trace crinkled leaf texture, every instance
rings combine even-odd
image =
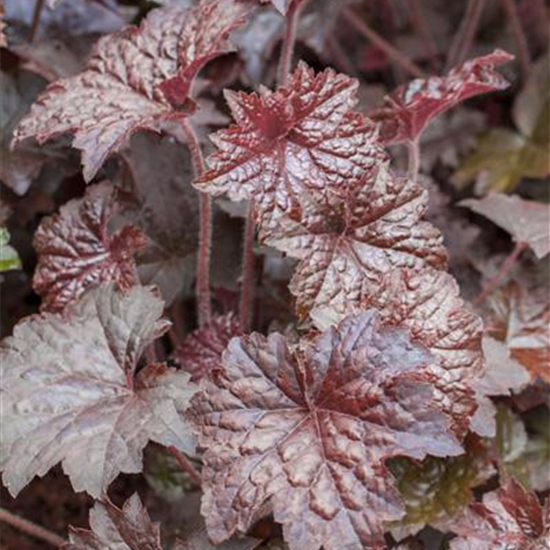
[[[126,289],[138,282],[137,272],[134,255],[146,246],[147,240],[144,234],[136,227],[129,225],[110,235],[107,226],[119,208],[113,186],[106,181],[88,189],[84,198],[73,200],[61,207],[59,214],[45,218],[41,223],[34,236],[34,246],[38,255],[38,262],[33,280],[33,288],[43,298],[42,309],[46,311],[61,311],[67,304],[79,299],[86,289],[104,282],[114,281],[121,289]]]
[[[198,382],[209,372],[216,368],[220,368],[222,354],[233,337],[238,335],[240,331],[240,322],[236,315],[230,313],[222,316],[216,316],[207,324],[191,333],[174,351],[172,357],[183,369],[190,374],[192,382]]]
[[[471,311],[460,297],[457,282],[447,273],[431,269],[418,271],[407,269],[388,273],[382,280],[378,292],[363,296],[356,308],[373,308],[379,311],[382,321],[387,327],[401,327],[410,331],[411,339],[429,350],[432,357],[429,367],[435,379],[435,397],[452,418],[455,431],[461,436],[469,429],[470,421],[478,406],[477,393],[480,380],[485,375],[482,343],[483,325],[481,318]],[[320,308],[312,312],[312,318],[318,328],[325,328],[339,321],[341,314],[334,308]]]
[[[499,490],[484,494],[483,503],[475,503],[470,506],[466,513],[453,524],[451,528],[459,537],[451,541],[451,550],[547,550],[550,546],[550,520],[548,503],[542,508],[535,493],[530,493],[517,482],[510,478]]]
[[[528,244],[540,260],[550,253],[550,208],[547,204],[523,199],[516,195],[510,196],[498,193],[490,193],[482,199],[470,199],[462,201],[460,205],[465,206],[484,216],[509,233],[516,242]]]
[[[68,132],[74,134],[73,146],[82,151],[85,180],[91,180],[109,155],[120,150],[127,142],[131,134],[141,129],[159,130],[162,124],[188,115],[191,107],[179,108],[188,103],[190,86],[197,73],[205,63],[230,49],[227,39],[229,32],[242,23],[248,8],[234,0],[202,0],[192,10],[175,6],[153,10],[139,28],[130,27],[118,33],[103,37],[98,42],[84,72],[74,77],[62,80],[50,85],[33,106],[29,115],[22,120],[15,133],[15,145],[33,137],[41,143],[49,139]]]
[[[124,504],[121,510],[107,500],[103,502],[97,501],[90,513],[90,530],[70,528],[69,535],[69,542],[62,546],[63,550],[162,550],[159,525],[151,523],[149,515],[136,492]]]
[[[86,293],[80,301],[70,305],[60,314],[45,314],[27,318],[15,327],[13,336],[5,339],[0,349],[2,434],[0,459],[4,483],[15,496],[36,475],[43,476],[60,460],[76,491],[85,490],[96,498],[104,494],[109,484],[120,472],[137,473],[142,469],[142,450],[149,440],[193,453],[194,441],[182,416],[196,387],[189,382],[189,375],[161,364],[151,364],[135,373],[143,350],[168,329],[168,323],[162,320],[163,303],[150,288],[135,286],[125,293],[116,290],[113,284],[104,284]]]
[[[470,60],[452,70],[445,77],[431,77],[427,79],[416,79],[398,88],[391,95],[386,97],[384,106],[370,113],[370,117],[381,125],[381,138],[386,145],[415,140],[431,119],[461,102],[476,95],[507,88],[509,84],[494,68],[514,58],[509,53],[497,49],[490,54]]]
[[[487,332],[497,340],[505,342],[511,354],[512,358],[516,360],[528,370],[534,382],[538,377],[550,384],[550,333],[548,329],[550,322],[550,300],[547,289],[531,290],[515,281],[512,281],[489,298],[489,304],[491,311],[487,317]]]
[[[203,474],[204,499],[201,507],[213,542],[223,541],[236,532],[245,532],[268,500],[273,505],[275,520],[283,525],[286,540],[292,550],[327,550],[384,548],[382,523],[403,516],[403,506],[384,463],[389,456],[404,455],[420,459],[429,454],[440,456],[461,454],[461,447],[449,430],[449,421],[433,399],[433,377],[429,371],[430,354],[423,347],[412,344],[406,331],[382,327],[375,311],[347,318],[336,328],[332,328],[297,349],[291,349],[282,334],[273,333],[266,338],[258,334],[232,339],[222,358],[222,366],[202,381],[202,393],[194,399],[190,415],[198,433],[200,445],[205,448]]]
[[[311,202],[299,222],[287,217],[269,226],[266,231],[266,242],[300,260],[290,285],[291,292],[296,296],[298,312],[301,316],[314,308],[333,308],[343,315],[363,300],[379,292],[384,277],[388,272],[405,268],[423,269],[429,267],[445,270],[447,257],[440,232],[432,225],[422,219],[427,207],[427,192],[412,181],[396,174],[385,164],[381,164],[372,177],[368,176],[349,189],[343,199],[326,208]]]
[[[281,213],[299,217],[303,201],[315,197],[316,202],[327,203],[332,195],[344,194],[349,184],[357,180],[386,155],[378,143],[375,125],[360,114],[352,111],[357,102],[358,81],[329,69],[317,75],[302,62],[289,79],[288,85],[273,92],[262,87],[258,93],[226,92],[226,97],[236,124],[211,136],[218,150],[208,158],[210,169],[197,180],[198,189],[217,195],[227,193],[233,200],[254,199],[260,219],[276,217]]]

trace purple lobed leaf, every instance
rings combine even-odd
[[[190,416],[204,448],[203,487],[205,492],[202,507],[210,536],[215,543],[228,539],[234,532],[245,532],[265,502],[272,502],[276,521],[283,524],[285,538],[291,549],[318,550],[384,548],[382,522],[403,516],[403,508],[383,461],[394,455],[406,455],[420,459],[429,454],[444,456],[462,453],[461,448],[449,430],[448,419],[433,400],[433,379],[426,369],[431,355],[422,347],[411,343],[406,331],[394,328],[384,329],[374,310],[346,319],[336,328],[332,328],[297,349],[291,348],[281,334],[272,334],[266,338],[258,334],[233,339],[223,356],[221,368],[215,369],[202,383],[202,391],[193,402]]]
[[[189,381],[189,375],[161,364],[150,364],[136,372],[139,360],[145,348],[168,329],[168,323],[162,320],[163,303],[150,288],[135,286],[125,293],[115,290],[113,284],[104,284],[86,293],[80,301],[70,305],[61,313],[28,317],[15,327],[13,336],[6,338],[0,346],[2,434],[0,449],[0,464],[5,484],[14,496],[37,475],[43,476],[60,461],[76,491],[85,490],[96,498],[105,493],[109,484],[120,472],[137,473],[142,469],[142,451],[149,440],[188,452],[193,452],[194,443],[182,415],[196,389]]]

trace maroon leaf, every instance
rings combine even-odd
[[[525,200],[516,195],[510,196],[498,193],[490,193],[482,199],[470,199],[462,201],[460,205],[465,206],[484,216],[509,233],[516,242],[528,244],[540,260],[550,253],[550,209],[548,204]]]
[[[505,342],[513,357],[529,371],[533,382],[539,377],[550,384],[550,333],[548,329],[550,322],[550,301],[546,287],[536,291],[530,291],[513,280],[502,289],[492,295],[489,300],[490,312],[487,317],[487,332],[496,339]]]
[[[382,164],[374,177],[366,179],[351,189],[346,197],[326,208],[311,204],[298,222],[286,217],[282,222],[278,221],[265,229],[267,243],[301,260],[289,287],[297,299],[298,312],[302,315],[314,308],[332,307],[343,315],[363,300],[377,292],[384,277],[390,271],[403,268],[421,269],[427,267],[446,268],[446,253],[439,230],[421,219],[427,208],[427,192],[413,182],[396,174]]]
[[[476,390],[485,371],[482,345],[483,327],[482,320],[468,308],[460,297],[457,283],[449,274],[431,269],[425,269],[420,271],[408,270],[388,271],[376,292],[364,295],[355,304],[355,310],[373,308],[378,310],[384,325],[390,327],[401,327],[409,330],[413,341],[429,350],[433,359],[429,367],[435,378],[435,396],[441,405],[452,418],[455,431],[462,436],[469,427],[469,420],[477,409]],[[339,321],[343,315],[333,308],[321,308],[311,313],[317,327],[324,328]],[[351,302],[348,311],[353,311]]]
[[[191,418],[199,435],[199,442],[205,448],[203,474],[204,495],[202,509],[213,542],[221,542],[236,532],[245,532],[267,500],[272,503],[276,521],[283,524],[285,538],[292,549],[361,550],[365,548],[383,548],[382,523],[403,516],[403,507],[383,462],[391,456],[404,455],[420,459],[429,454],[443,456],[461,453],[461,448],[448,430],[448,420],[433,401],[433,377],[426,367],[432,359],[425,349],[411,342],[406,331],[394,328],[384,329],[374,310],[346,319],[336,328],[332,328],[297,349],[290,348],[283,336],[275,333],[266,338],[258,334],[232,340],[222,358],[222,367],[214,370],[202,383],[203,393],[193,400]]]
[[[91,180],[109,155],[120,150],[127,142],[131,134],[141,129],[159,130],[164,123],[187,116],[192,108],[188,106],[180,109],[189,100],[189,88],[196,74],[205,63],[229,49],[228,34],[243,22],[248,8],[234,0],[209,1],[203,0],[193,9],[170,7],[153,10],[139,28],[131,27],[121,32],[103,37],[97,44],[85,71],[74,77],[58,81],[47,88],[17,129],[14,141],[16,145],[30,138],[35,138],[41,143],[53,137],[69,132],[74,134],[73,146],[82,150],[85,180]]]
[[[103,494],[112,480],[121,472],[136,473],[142,469],[142,450],[149,440],[191,453],[195,445],[182,416],[196,387],[189,383],[189,375],[161,364],[151,364],[136,373],[138,362],[145,348],[168,329],[168,322],[161,320],[164,304],[150,288],[135,286],[126,294],[115,290],[113,284],[105,284],[86,293],[80,301],[70,305],[60,314],[44,314],[27,318],[15,327],[13,336],[4,340],[0,349],[2,408],[2,431],[0,461],[5,486],[15,495],[37,475],[42,476],[61,461],[76,491],[85,490],[97,498]]]
[[[202,379],[206,373],[220,367],[222,354],[231,339],[240,333],[240,322],[233,312],[222,316],[216,316],[206,325],[196,330],[184,339],[182,344],[176,348],[172,357],[183,369],[191,375],[191,381],[196,382]]]
[[[473,503],[469,508],[450,528],[460,537],[451,540],[451,550],[523,550],[527,549],[538,550],[545,550],[550,544],[550,509],[548,504],[543,508],[540,504],[536,495],[525,490],[518,482],[510,479],[498,490],[485,494],[483,498],[483,503]]]
[[[381,137],[386,145],[407,141],[414,141],[433,118],[461,102],[476,95],[507,88],[509,84],[494,68],[514,58],[509,53],[497,49],[490,54],[470,60],[452,70],[444,77],[433,77],[426,79],[416,79],[405,85],[398,88],[385,99],[385,106],[371,112],[369,116],[381,125]]]
[[[69,542],[62,546],[63,550],[162,550],[159,525],[151,523],[150,516],[136,493],[126,501],[121,510],[107,500],[103,502],[97,501],[90,512],[90,523],[91,531],[84,529],[69,528]]]
[[[120,288],[125,289],[137,283],[137,274],[134,255],[145,247],[147,240],[144,234],[136,227],[128,225],[110,236],[108,230],[108,224],[118,209],[114,189],[110,183],[105,182],[89,188],[84,198],[70,201],[60,209],[60,213],[44,219],[35,233],[34,244],[38,257],[38,263],[33,281],[33,289],[43,297],[42,309],[46,311],[60,311],[69,303],[78,299],[86,289],[104,282],[115,281]]]
[[[281,213],[296,214],[305,199],[325,203],[331,195],[342,195],[348,186],[386,156],[377,141],[377,133],[373,124],[367,119],[351,110],[357,102],[358,81],[328,69],[317,75],[302,62],[290,77],[288,86],[272,91],[261,88],[259,93],[226,92],[226,97],[236,124],[213,135],[212,140],[219,149],[209,159],[210,169],[197,180],[197,188],[216,195],[227,193],[233,200],[254,199],[261,218]]]

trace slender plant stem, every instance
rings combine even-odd
[[[414,77],[424,78],[428,75],[415,63],[411,59],[401,52],[372,29],[366,22],[360,19],[351,9],[347,8],[343,10],[342,17],[361,34],[379,48],[392,60]]]
[[[253,201],[250,201],[248,205],[244,232],[241,288],[239,310],[241,329],[243,333],[249,332],[251,327],[254,298],[254,290],[255,283],[254,279],[255,263],[254,249],[255,235],[255,230],[254,207]]]
[[[290,6],[286,18],[286,26],[282,46],[278,69],[277,79],[279,85],[284,86],[287,82],[288,76],[291,71],[297,27],[301,10],[305,2],[299,0],[295,0]]]
[[[482,291],[474,301],[474,305],[478,305],[484,302],[487,297],[496,289],[513,266],[521,254],[528,246],[525,242],[517,242],[514,248],[497,272],[485,285]]]
[[[175,458],[181,470],[186,473],[201,487],[202,481],[201,475],[194,466],[183,453],[176,448],[172,446],[169,447],[169,451]]]
[[[255,264],[254,250],[255,236],[254,202],[251,198],[248,205],[244,232],[241,285],[239,311],[241,330],[245,333],[250,330],[252,322],[252,313],[254,308]],[[287,83],[289,74],[291,70],[298,22],[301,9],[305,5],[305,0],[298,0],[292,3],[287,14],[286,26],[278,69],[278,85],[283,86]]]
[[[420,164],[420,151],[418,139],[407,142],[408,150],[408,176],[412,181],[416,182],[418,176]]]
[[[31,26],[29,37],[29,42],[33,42],[36,36],[40,21],[42,12],[44,7],[45,0],[36,0],[35,6],[34,8]]]
[[[438,50],[434,39],[430,32],[422,13],[421,7],[418,0],[408,0],[410,8],[412,22],[422,41],[430,64],[433,70],[437,70],[437,64]]]
[[[447,58],[444,70],[448,71],[453,67],[465,60],[472,46],[479,24],[486,0],[469,0],[465,12],[458,29],[452,41]]]
[[[212,234],[212,202],[210,196],[205,193],[200,193],[200,218],[199,241],[199,252],[197,266],[197,280],[196,287],[198,307],[198,315],[199,327],[207,324],[211,319],[212,312],[211,307],[210,278],[210,269]],[[196,177],[200,176],[205,171],[205,164],[198,138],[191,124],[185,119],[182,124],[185,133],[193,164]]]
[[[530,74],[531,64],[531,60],[527,40],[521,24],[516,5],[514,0],[500,0],[506,13],[518,50],[518,56],[523,77],[525,81]]]
[[[0,522],[3,522],[28,535],[47,543],[48,544],[55,547],[61,547],[66,541],[62,538],[54,533],[26,519],[20,517],[0,507]]]

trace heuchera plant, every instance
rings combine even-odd
[[[413,550],[422,547],[422,537],[414,537],[426,524],[446,532],[450,550],[537,550],[550,547],[550,511],[526,485],[512,477],[510,461],[490,439],[501,434],[493,398],[548,383],[548,306],[518,279],[502,285],[503,273],[493,274],[473,306],[462,297],[458,281],[447,271],[448,255],[441,232],[427,217],[430,194],[419,173],[419,136],[432,119],[471,96],[505,89],[509,84],[495,68],[514,58],[501,49],[466,62],[443,76],[416,79],[401,86],[367,114],[358,109],[358,80],[329,68],[319,71],[293,58],[296,29],[305,1],[200,0],[191,7],[172,5],[152,10],[140,24],[100,38],[81,73],[49,84],[17,127],[12,147],[72,135],[72,146],[81,152],[84,180],[114,172],[113,181],[99,180],[40,223],[33,240],[38,259],[32,286],[41,299],[41,313],[22,319],[0,347],[2,429],[0,463],[4,484],[15,497],[36,476],[43,476],[60,462],[75,491],[85,491],[96,500],[90,514],[90,529],[72,529],[63,547],[68,550],[183,550],[285,548],[292,550]],[[201,138],[200,69],[233,49],[228,37],[259,11],[276,9],[287,21],[274,88],[223,91],[233,123],[210,136],[211,147]],[[143,451],[150,441],[166,448],[202,491],[202,527],[168,545],[136,493],[119,508],[108,497],[109,485],[121,474],[143,471]],[[516,244],[505,270],[528,248],[541,260],[550,253],[547,208],[540,203],[497,194],[461,203],[510,233]],[[277,329],[259,321],[255,308],[255,257],[268,246],[293,259],[289,289],[296,310],[293,324]],[[214,289],[212,265],[217,215],[212,200],[246,217],[239,298],[227,300]],[[182,271],[195,271],[197,326],[185,336],[193,311],[174,298],[184,288]],[[386,146],[408,144],[409,171],[398,170]],[[178,244],[164,224],[175,232],[197,229],[197,234]],[[175,138],[188,146],[187,156],[169,150]],[[161,134],[149,142],[138,141],[146,130]],[[146,148],[159,163],[144,168]],[[162,175],[169,165],[181,179]],[[121,170],[105,169],[110,157]],[[450,504],[447,491],[459,496]]]

